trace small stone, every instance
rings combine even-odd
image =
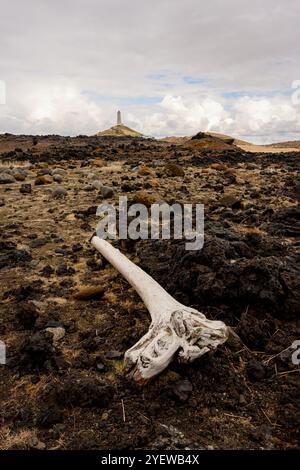
[[[173,385],[172,390],[172,391],[175,396],[180,402],[184,402],[188,400],[189,396],[192,391],[192,385],[190,381],[186,379],[177,382]]]
[[[55,187],[52,192],[52,197],[56,199],[58,199],[65,198],[67,195],[67,191],[64,187],[60,186]]]
[[[97,362],[96,367],[96,369],[100,372],[104,372],[106,370],[106,366],[101,362]]]
[[[72,267],[67,265],[68,264],[62,263],[56,270],[56,274],[59,276],[72,276],[74,275],[76,271]]]
[[[25,183],[21,185],[20,189],[20,193],[25,194],[30,194],[32,192],[32,188],[30,183]]]
[[[4,198],[0,198],[0,207],[3,207],[5,205],[5,201]]]
[[[154,170],[153,170],[147,166],[146,165],[142,165],[139,169],[138,171],[138,175],[143,176],[155,176],[155,174]]]
[[[44,442],[40,441],[38,441],[37,445],[35,447],[36,450],[44,450],[46,448],[46,444]]]
[[[62,177],[66,176],[66,170],[62,169],[64,168],[54,168],[52,171],[52,175],[55,176],[53,175],[58,175]]]
[[[49,242],[49,240],[45,238],[35,238],[37,239],[33,239],[29,244],[29,247],[32,248],[37,248],[41,247],[45,245]]]
[[[120,359],[122,358],[124,354],[121,352],[114,350],[110,350],[112,351],[108,351],[105,355],[106,358],[109,359]]]
[[[26,177],[24,174],[20,173],[15,173],[14,176],[15,180],[18,181],[23,181],[27,178]]]
[[[184,176],[184,172],[183,168],[178,165],[171,163],[170,163],[165,166],[165,172],[167,176],[176,177],[182,177]]]
[[[236,209],[242,208],[242,204],[240,200],[236,195],[232,194],[227,194],[220,198],[216,205],[220,206],[231,207],[231,208]]]
[[[88,172],[90,173],[87,173],[87,178],[91,180],[97,180],[97,178],[98,178],[96,174],[92,172]]]
[[[22,302],[22,303],[18,305],[16,312],[16,317],[18,321],[25,329],[29,329],[33,328],[38,317],[39,316],[36,307],[33,303],[29,302]]]
[[[51,175],[50,174],[50,170],[47,168],[42,168],[38,171],[37,176]]]
[[[11,174],[14,176],[17,174],[21,174],[25,176],[25,178],[28,174],[28,173],[25,169],[21,167],[18,167],[13,169]]]
[[[98,190],[102,190],[100,189],[104,186],[103,185],[100,180],[94,180],[91,184],[91,186],[92,188]]]
[[[58,438],[65,430],[66,426],[63,424],[58,423],[53,426],[53,432],[57,437]]]
[[[98,159],[93,160],[92,164],[95,166],[100,167],[106,166],[108,164],[103,160],[98,158]]]
[[[50,277],[54,272],[54,269],[49,265],[47,265],[42,269],[41,274],[46,277]]]
[[[89,192],[93,191],[94,188],[93,188],[91,184],[86,185],[83,189],[84,191]]]
[[[41,441],[35,436],[34,437],[30,437],[28,441],[28,446],[33,449],[38,450],[44,450],[46,448],[46,444]]]
[[[102,186],[101,189],[101,193],[104,198],[109,198],[113,197],[114,193],[114,190],[111,188],[106,186]]]
[[[74,252],[78,252],[82,250],[83,248],[83,246],[79,243],[72,245],[72,251]]]
[[[15,182],[15,178],[11,175],[5,172],[4,172],[0,174],[0,184],[8,184],[13,183]]]
[[[68,256],[68,250],[59,247],[55,249],[55,254],[61,256]]]
[[[65,329],[62,327],[49,327],[45,330],[53,335],[53,342],[54,344],[60,341],[65,335]]]
[[[148,207],[149,207],[153,204],[158,202],[159,201],[159,197],[157,195],[149,193],[146,191],[142,190],[137,192],[133,195],[133,202],[143,204]]]
[[[239,397],[239,403],[240,405],[244,405],[248,403],[247,402],[244,396],[244,395],[241,394]]]
[[[36,259],[32,260],[29,264],[31,265],[29,266],[33,268],[37,267],[40,262],[40,260]]]
[[[78,292],[77,292],[72,296],[77,300],[81,300],[98,299],[102,298],[103,294],[104,294],[105,290],[103,286],[93,286],[89,287],[83,287],[79,288]]]
[[[59,174],[54,174],[53,176],[53,180],[58,183],[61,183],[63,181],[63,177]]]
[[[227,341],[227,345],[234,350],[237,350],[242,349],[243,345],[243,343],[241,339],[235,331],[231,328],[229,328],[229,335]]]
[[[93,271],[100,271],[103,267],[103,265],[104,263],[102,258],[98,259],[93,258],[86,261],[86,265]]]
[[[49,177],[42,175],[40,176],[38,176],[35,181],[35,185],[40,185],[51,184],[52,182],[52,181]]]
[[[250,379],[257,381],[261,380],[265,377],[266,371],[264,365],[260,362],[254,359],[250,359],[250,360],[247,365],[247,373]]]
[[[32,375],[31,382],[32,384],[36,384],[40,382],[40,378],[39,375],[34,375],[33,377]]]
[[[210,168],[220,171],[228,169],[226,168],[228,167],[224,164],[220,163],[215,162],[217,163],[212,163],[210,166]]]

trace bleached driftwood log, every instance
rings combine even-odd
[[[127,371],[132,373],[133,378],[142,385],[165,369],[178,351],[178,361],[187,363],[192,361],[226,341],[229,334],[229,328],[221,321],[212,321],[207,319],[205,315],[192,308],[185,306],[177,301],[170,295],[150,276],[109,243],[95,235],[92,239],[93,245],[126,279],[134,288],[142,299],[150,313],[152,321],[148,332],[132,347],[125,354],[125,364]]]

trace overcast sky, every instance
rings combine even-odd
[[[191,135],[200,130],[219,131],[258,142],[268,142],[300,138],[300,105],[292,102],[292,82],[300,79],[300,0],[125,0],[0,0],[0,78],[6,85],[6,104],[0,104],[0,132],[40,134],[54,133],[67,135],[92,134],[115,123],[117,109],[121,109],[124,123],[148,135]]]

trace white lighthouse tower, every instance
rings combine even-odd
[[[121,111],[119,109],[117,112],[117,125],[122,125],[121,115]]]

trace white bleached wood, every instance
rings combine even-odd
[[[125,365],[128,371],[131,371],[133,378],[140,383],[145,383],[165,369],[172,360],[174,356],[178,351],[178,361],[183,362],[191,362],[226,341],[229,334],[229,328],[221,321],[208,320],[205,315],[192,308],[185,306],[177,301],[160,286],[153,278],[132,262],[116,248],[106,241],[94,235],[92,239],[92,244],[126,279],[134,288],[142,299],[150,313],[152,322],[147,333],[132,347],[125,354]]]

